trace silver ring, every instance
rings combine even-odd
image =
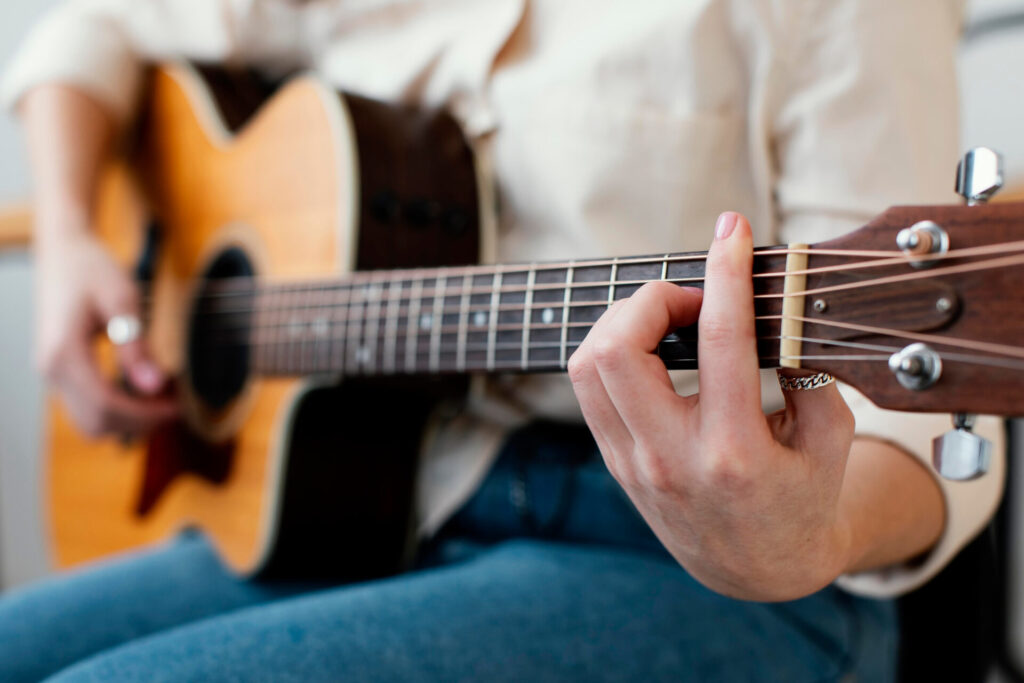
[[[777,375],[779,383],[782,389],[787,391],[813,390],[826,386],[835,382],[835,377],[825,371],[811,375],[805,376],[789,376],[781,374]]]
[[[106,334],[111,343],[117,346],[122,346],[133,342],[139,339],[142,329],[142,325],[140,319],[134,315],[116,315],[109,319],[106,326]]]

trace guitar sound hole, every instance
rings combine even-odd
[[[216,411],[225,408],[239,395],[245,385],[249,370],[251,327],[255,302],[255,272],[250,261],[243,251],[237,248],[229,248],[219,254],[204,274],[192,307],[188,338],[189,378],[194,392],[208,408]]]

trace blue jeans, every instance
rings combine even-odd
[[[731,600],[709,591],[692,579],[662,548],[603,466],[591,441],[574,429],[536,424],[513,435],[483,486],[437,537],[421,549],[415,570],[392,578],[345,586],[277,584],[241,581],[228,574],[199,534],[185,534],[166,545],[51,578],[0,598],[0,681],[40,680],[195,681],[562,681],[833,681],[853,673],[862,681],[892,681],[895,667],[895,621],[892,603],[855,598],[832,587],[793,603],[761,604]]]

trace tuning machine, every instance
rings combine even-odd
[[[974,479],[983,475],[988,471],[991,460],[992,443],[972,431],[976,416],[958,413],[953,415],[954,429],[933,440],[933,465],[942,477],[952,480],[961,481]],[[968,206],[982,204],[996,194],[1003,185],[1003,163],[1001,155],[988,148],[981,147],[969,150],[958,164],[955,189]]]
[[[991,149],[982,147],[970,149],[958,164],[955,189],[969,207],[986,202],[1002,188],[1004,180],[1003,175],[1003,160],[1001,155]]]

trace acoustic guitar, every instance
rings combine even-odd
[[[358,578],[386,574],[400,568],[410,537],[412,488],[421,433],[435,408],[463,396],[471,373],[561,371],[600,313],[650,280],[701,286],[705,254],[677,254],[508,265],[477,265],[492,200],[474,164],[473,151],[450,116],[386,105],[335,92],[307,76],[277,87],[212,70],[176,65],[154,69],[135,135],[103,176],[96,220],[101,237],[144,287],[149,342],[157,361],[176,375],[185,418],[141,439],[83,437],[57,401],[50,408],[49,513],[58,564],[65,566],[154,541],[184,527],[202,528],[231,568],[244,575]],[[1024,205],[894,207],[855,233],[826,243],[757,249],[754,274],[759,356],[764,367],[802,367],[831,372],[884,407],[903,410],[1013,414],[1024,408],[1024,325],[1019,294],[1024,288]],[[696,331],[687,327],[667,336],[657,351],[669,368],[696,368]],[[113,372],[111,349],[100,340],[98,350]]]

